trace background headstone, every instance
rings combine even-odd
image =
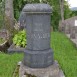
[[[65,20],[65,29],[66,27],[65,31],[68,35],[69,32],[70,35],[71,29],[71,28],[75,26],[75,30],[76,34],[77,32],[77,26],[74,25],[76,24],[77,16],[75,16],[70,18],[69,18]],[[68,30],[67,31],[67,29],[68,29]]]
[[[70,34],[70,28],[69,24],[67,25],[65,25],[65,32],[66,34]]]
[[[75,39],[76,37],[75,26],[73,27],[71,27],[70,37],[71,39]]]

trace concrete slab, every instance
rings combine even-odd
[[[57,61],[54,61],[54,64],[46,68],[30,68],[26,66],[24,66],[21,62],[19,72],[19,77],[26,77],[26,75],[24,75],[25,73],[33,75],[37,77],[65,77],[63,71],[61,70]]]

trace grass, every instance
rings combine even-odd
[[[56,32],[53,32],[52,34],[52,38],[51,41],[52,39],[51,44],[52,42],[51,46],[54,52],[54,57],[57,61],[58,59],[58,61],[66,76],[67,77],[77,77],[77,49],[71,41],[70,43],[70,41],[64,34]]]
[[[12,77],[14,71],[18,62],[18,61],[22,60],[23,54],[16,54],[16,53],[12,55],[11,55],[0,53],[0,77]]]
[[[53,32],[51,38],[51,46],[54,52],[54,59],[58,60],[58,61],[60,65],[60,66],[64,72],[66,76],[67,77],[77,77],[77,50],[70,40],[63,34],[58,32]],[[23,56],[23,54],[16,54],[16,53],[12,55],[4,54],[5,53],[0,53],[0,77],[12,77],[13,71],[14,73],[14,70],[18,61],[22,60]]]

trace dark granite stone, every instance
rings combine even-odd
[[[52,10],[50,6],[51,5],[45,4],[40,4],[42,3],[38,4],[26,4],[24,8],[23,9],[24,12],[32,13],[33,11],[33,13],[38,12],[36,13],[43,12],[51,13],[51,9]]]
[[[50,15],[42,14],[38,15],[28,15],[26,16],[27,20],[26,18],[26,24],[27,26],[26,25],[27,35],[27,49],[34,50],[40,50],[49,49],[50,47]]]
[[[40,68],[38,67],[42,68],[46,67],[52,64],[53,64],[53,53],[51,49],[48,49],[46,50],[35,51],[29,50],[25,50],[24,55],[25,56],[23,62],[25,65],[33,68]]]
[[[40,68],[47,67],[53,64],[53,53],[51,49],[50,48],[50,34],[51,30],[50,23],[51,11],[52,13],[51,7],[47,4],[27,4],[23,9],[24,14],[25,12],[26,18],[26,25],[27,41],[27,46],[24,52],[25,56],[24,54],[24,59],[23,61],[24,65],[28,66],[32,68]]]

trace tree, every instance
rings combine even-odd
[[[14,18],[13,5],[13,0],[5,0],[5,22],[6,30],[7,28],[10,34],[9,38],[10,38],[9,42],[11,45],[12,40],[11,42],[12,39],[11,38],[13,35],[14,22]]]
[[[15,0],[13,1],[14,13],[14,17],[18,20],[21,12],[25,4],[30,3],[39,3],[41,1],[37,0]]]
[[[61,19],[63,23],[64,21],[64,0],[59,0],[60,4],[61,15]]]
[[[61,23],[62,21],[61,27],[61,31],[65,32],[64,31],[64,0],[59,0],[60,4],[61,16]]]
[[[73,16],[75,16],[72,12],[70,8],[69,9],[69,5],[66,0],[65,2],[64,0],[64,19],[67,19]]]

